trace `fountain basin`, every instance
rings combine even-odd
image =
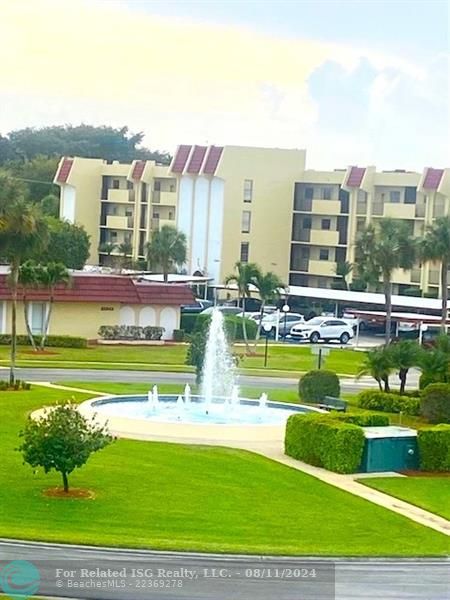
[[[232,405],[229,399],[216,397],[206,406],[203,397],[192,395],[189,404],[181,403],[178,395],[159,395],[157,409],[153,408],[146,395],[124,395],[120,396],[104,396],[92,399],[81,404],[79,408],[80,412],[91,419],[93,415],[99,423],[107,423],[110,432],[119,437],[179,442],[233,445],[237,443],[268,442],[279,442],[283,440],[286,421],[291,414],[322,411],[308,406],[268,401],[262,407],[259,400],[240,398],[237,404]]]

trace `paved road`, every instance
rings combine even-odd
[[[0,540],[0,565],[13,560],[25,560],[33,562],[39,569],[41,576],[40,595],[103,600],[142,600],[146,599],[163,600],[175,599],[186,600],[274,600],[335,600],[388,600],[444,600],[449,598],[449,560],[343,560],[335,561],[311,558],[301,559],[278,557],[241,557],[226,555],[207,555],[107,549],[14,542]],[[83,588],[69,587],[69,581],[114,581],[118,587],[100,588]],[[148,583],[156,580],[168,582],[181,580],[181,584],[158,589]],[[134,578],[132,568],[151,569],[145,577],[137,574]],[[97,568],[119,572],[102,577]],[[305,569],[309,576],[304,578],[296,569]],[[81,569],[94,571],[83,578]],[[57,574],[56,568],[67,572]],[[58,588],[56,581],[62,582]]]
[[[132,383],[143,382],[151,384],[176,383],[194,383],[195,375],[188,373],[144,371],[80,369],[30,368],[18,368],[16,377],[31,381],[48,381],[52,382],[65,381],[73,381],[128,382]],[[297,389],[298,380],[290,378],[268,377],[241,375],[238,382],[243,386],[261,387],[268,390],[281,388],[288,389]],[[368,387],[376,387],[375,381],[367,376],[358,381],[351,379],[341,379],[341,387],[343,392],[358,392]],[[412,371],[408,379],[408,387],[417,387],[419,373]],[[393,376],[392,383],[396,382]]]

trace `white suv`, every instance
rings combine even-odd
[[[353,328],[344,321],[339,319],[327,317],[316,317],[304,323],[298,324],[292,327],[290,334],[293,339],[304,340],[308,340],[312,343],[316,343],[322,340],[326,341],[331,340],[338,340],[343,344],[347,344],[350,339],[354,336]]]

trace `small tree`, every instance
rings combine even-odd
[[[40,349],[44,349],[50,322],[50,320],[54,304],[55,287],[59,284],[67,285],[70,281],[70,273],[62,263],[51,262],[39,271],[39,284],[46,288],[48,292],[49,305],[48,308],[41,340]]]
[[[46,411],[42,417],[35,419],[29,417],[25,428],[19,435],[24,439],[18,450],[22,452],[24,461],[34,468],[42,467],[46,474],[53,469],[61,474],[65,493],[69,491],[68,475],[76,468],[83,466],[87,461],[91,454],[105,447],[113,441],[105,426],[98,425],[95,421],[86,419],[77,409],[76,405],[68,401]]]
[[[400,391],[401,395],[405,391],[407,376],[409,369],[418,365],[420,360],[420,347],[417,342],[410,340],[404,340],[399,342],[392,344],[390,348],[390,355],[393,368],[398,369],[400,382]]]
[[[382,382],[384,385],[384,392],[390,392],[389,381],[389,377],[393,369],[391,353],[391,350],[389,346],[381,346],[372,349],[366,353],[365,358],[360,371],[357,375],[357,378],[367,375],[372,376],[378,383],[380,391],[383,391]]]
[[[176,267],[180,267],[186,262],[187,256],[187,239],[184,233],[169,225],[163,225],[159,230],[152,232],[151,241],[146,244],[146,250],[148,267],[152,269],[160,268],[162,270],[164,282],[168,283],[168,274],[173,271]]]
[[[186,360],[186,364],[194,366],[196,370],[196,383],[199,384],[201,380],[202,371],[205,357],[207,338],[207,331],[203,329],[194,332],[191,336],[190,343],[187,351]]]
[[[347,279],[351,273],[353,269],[353,264],[347,261],[342,262],[338,262],[335,267],[335,274],[340,277],[343,290],[348,290],[348,286]]]
[[[235,263],[235,273],[225,277],[225,284],[233,283],[236,284],[238,291],[238,303],[242,300],[242,310],[244,319],[243,324],[243,335],[247,353],[249,353],[249,349],[248,340],[245,317],[246,308],[245,305],[245,301],[250,295],[250,286],[259,275],[260,277],[260,268],[254,263],[246,263],[239,261]]]
[[[28,297],[28,290],[39,287],[41,265],[37,265],[34,261],[28,260],[19,267],[19,275],[18,282],[22,288],[22,299],[24,314],[24,318],[27,334],[34,351],[37,351],[37,347],[34,338],[29,318],[29,312],[30,305]]]
[[[279,299],[281,291],[285,290],[286,286],[276,274],[272,272],[263,273],[257,269],[252,281],[257,290],[261,300],[260,317],[257,333],[255,340],[255,349],[260,336],[265,307],[268,302],[272,302]]]

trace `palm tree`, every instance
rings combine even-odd
[[[233,283],[237,285],[238,295],[238,303],[241,304],[243,313],[243,335],[247,353],[249,352],[248,338],[247,334],[245,314],[245,299],[250,296],[250,286],[254,281],[260,272],[259,267],[254,263],[246,263],[239,261],[235,263],[235,273],[228,275],[225,279],[225,284]]]
[[[106,253],[108,257],[110,256],[117,247],[116,243],[109,242],[106,242],[99,244],[98,250],[102,253]]]
[[[55,289],[58,284],[68,284],[70,280],[70,274],[64,264],[52,262],[47,264],[42,270],[40,274],[39,281],[40,285],[48,289],[48,293],[49,304],[46,316],[44,327],[42,334],[40,348],[42,351],[44,348],[48,333],[49,325],[54,303],[54,299]]]
[[[338,262],[335,267],[335,274],[341,278],[342,284],[342,289],[348,290],[347,278],[353,270],[353,264],[347,261],[342,262]]]
[[[257,290],[261,300],[260,316],[257,333],[255,341],[255,347],[260,336],[265,305],[276,300],[280,297],[280,292],[285,290],[286,286],[276,274],[272,272],[262,273],[259,268],[252,281],[253,284]]]
[[[380,391],[383,391],[383,383],[385,392],[390,392],[389,381],[389,377],[393,369],[390,346],[383,345],[375,348],[367,352],[360,371],[357,375],[358,380],[361,376],[369,375],[377,381]]]
[[[20,266],[24,261],[37,255],[40,251],[44,250],[48,242],[48,229],[47,222],[37,205],[28,204],[23,198],[19,197],[8,203],[0,202],[0,255],[9,262],[10,270],[9,282],[11,289],[12,302],[11,323],[10,373],[9,380],[12,387],[15,382],[15,371],[17,344],[17,303],[19,272]]]
[[[383,288],[385,297],[386,317],[385,344],[389,343],[391,335],[392,293],[392,277],[395,269],[411,269],[415,262],[417,246],[417,242],[412,236],[406,223],[390,218],[385,218],[380,220],[379,224],[376,228],[373,224],[368,225],[356,241],[355,254],[358,271],[366,274],[370,278],[382,279]]]
[[[436,219],[432,225],[428,226],[425,236],[422,242],[422,257],[424,261],[436,262],[440,262],[441,298],[442,296],[441,321],[441,329],[444,334],[446,330],[448,292],[448,271],[450,264],[450,216],[445,216]]]
[[[31,260],[28,260],[20,266],[18,282],[22,288],[22,300],[24,312],[24,318],[27,334],[34,351],[37,351],[37,347],[34,338],[29,320],[29,307],[30,307],[27,294],[28,290],[38,287],[40,280],[42,267]]]
[[[187,255],[187,242],[186,235],[170,225],[163,225],[160,230],[153,232],[151,239],[146,245],[147,260],[149,267],[153,269],[160,268],[163,274],[164,282],[168,283],[168,274],[177,267],[181,267],[186,261]]]
[[[421,350],[416,341],[410,340],[402,340],[402,341],[395,343],[390,346],[390,355],[393,367],[399,371],[400,387],[400,391],[401,395],[405,391],[407,376],[409,369],[419,365]]]
[[[132,253],[133,248],[131,242],[129,241],[125,241],[120,244],[116,247],[121,255],[121,263],[122,268],[126,268],[129,264],[130,263],[130,259],[129,258]]]

